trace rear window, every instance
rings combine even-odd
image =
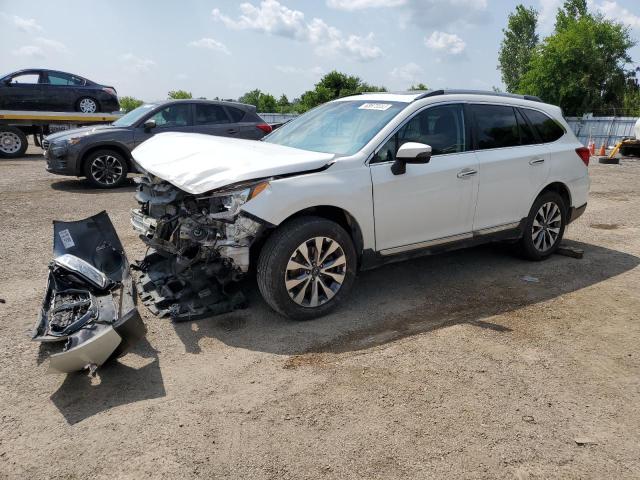
[[[216,124],[229,123],[229,119],[223,107],[219,105],[200,104],[196,104],[196,124]]]
[[[565,131],[557,122],[545,114],[541,112],[534,110],[523,108],[520,110],[522,110],[536,131],[543,142],[546,143],[554,142],[564,135]]]
[[[520,135],[518,123],[516,119],[514,108],[509,106],[487,105],[470,105],[476,122],[478,149],[487,149],[511,147],[520,145]]]
[[[240,122],[244,117],[245,116],[245,112],[240,109],[233,107],[226,107],[226,108],[234,123]]]

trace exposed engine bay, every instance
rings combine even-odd
[[[145,335],[146,330],[136,308],[135,290],[129,270],[129,264],[120,241],[107,214],[103,211],[95,216],[75,222],[54,221],[54,260],[50,263],[47,288],[38,319],[32,333],[32,340],[43,342],[57,342],[55,352],[49,356],[49,372],[66,373],[87,368],[93,371],[109,359],[122,355],[137,341]]]
[[[136,197],[140,207],[131,211],[131,223],[149,249],[144,259],[132,267],[138,272],[137,283],[142,301],[155,315],[170,316],[173,321],[187,321],[246,307],[246,298],[237,286],[248,271],[250,263],[250,247],[264,230],[266,224],[239,210],[243,204],[263,191],[268,187],[268,182],[250,182],[198,195],[190,194],[168,183],[149,175],[135,179],[139,185]]]

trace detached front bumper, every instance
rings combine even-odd
[[[50,264],[47,288],[40,312],[32,333],[32,339],[41,342],[53,342],[53,347],[49,359],[49,373],[67,373],[88,368],[93,370],[108,360],[124,354],[131,346],[145,335],[146,330],[137,310],[135,288],[129,270],[129,264],[114,228],[105,211],[92,217],[74,222],[54,222],[54,261]]]

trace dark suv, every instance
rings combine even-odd
[[[109,125],[93,126],[64,131],[47,136],[43,143],[44,154],[47,161],[47,170],[52,173],[71,176],[84,176],[94,185],[101,188],[112,188],[121,185],[125,180],[128,172],[135,170],[130,151],[155,134],[163,132],[183,132],[198,133],[246,139],[258,140],[271,131],[272,127],[259,117],[254,106],[239,103],[199,100],[172,100],[164,102],[142,105]]]
[[[120,110],[116,89],[110,86],[101,85],[77,75],[58,71],[39,69],[27,69],[11,73],[0,79],[0,109],[11,110],[56,111],[76,111],[84,113],[111,112]]]

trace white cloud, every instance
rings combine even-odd
[[[426,29],[439,28],[439,29],[446,28],[452,25],[461,26],[472,24],[475,25],[484,24],[490,20],[490,16],[487,10],[487,0],[406,0],[405,4],[400,7],[401,19],[402,24],[412,23],[420,28]]]
[[[25,32],[29,33],[33,33],[40,32],[44,30],[43,28],[35,19],[31,18],[27,19],[16,15],[11,15],[0,11],[0,18],[11,23],[18,29]]]
[[[243,3],[239,6],[241,13],[236,20],[223,14],[217,8],[212,11],[213,18],[229,28],[239,30],[251,30],[271,35],[276,35],[309,43],[315,47],[317,53],[321,55],[332,55],[343,54],[357,60],[364,61],[375,59],[382,55],[382,50],[374,42],[374,38],[372,32],[363,37],[356,35],[346,35],[338,29],[327,24],[322,19],[314,18],[307,23],[303,12],[291,9],[281,4],[276,0],[263,0],[258,6],[248,3]]]
[[[176,75],[176,79],[181,80],[185,80],[189,78],[190,77],[186,74],[184,73],[180,73]]]
[[[299,67],[295,66],[287,65],[276,65],[276,70],[289,75],[299,75],[315,77],[325,74],[325,70],[321,67],[318,66],[310,68]]]
[[[128,69],[134,72],[140,73],[144,73],[149,71],[156,65],[153,60],[139,57],[131,53],[127,53],[120,56],[120,60],[126,65]]]
[[[621,6],[615,1],[606,0],[600,4],[590,2],[592,7],[601,13],[607,19],[622,23],[636,29],[640,28],[640,16],[636,15],[627,9]]]
[[[45,57],[44,51],[41,47],[33,45],[27,45],[18,48],[12,52],[14,55],[24,57],[41,58]]]
[[[35,38],[35,42],[47,49],[53,50],[58,52],[63,53],[68,51],[67,47],[61,42],[55,40],[42,37]]]
[[[410,62],[405,65],[394,68],[391,72],[392,77],[403,81],[409,83],[418,82],[421,78],[425,71],[416,63]]]
[[[438,31],[434,31],[430,36],[425,38],[425,45],[429,48],[435,51],[452,55],[459,55],[466,49],[466,43],[457,35]]]
[[[227,47],[222,43],[214,39],[210,38],[202,38],[195,41],[188,42],[188,46],[192,47],[210,49],[208,50],[218,51],[227,55],[231,55],[231,53]]]
[[[341,10],[351,11],[372,8],[384,8],[401,6],[406,4],[406,0],[327,0],[326,3],[328,7]]]

